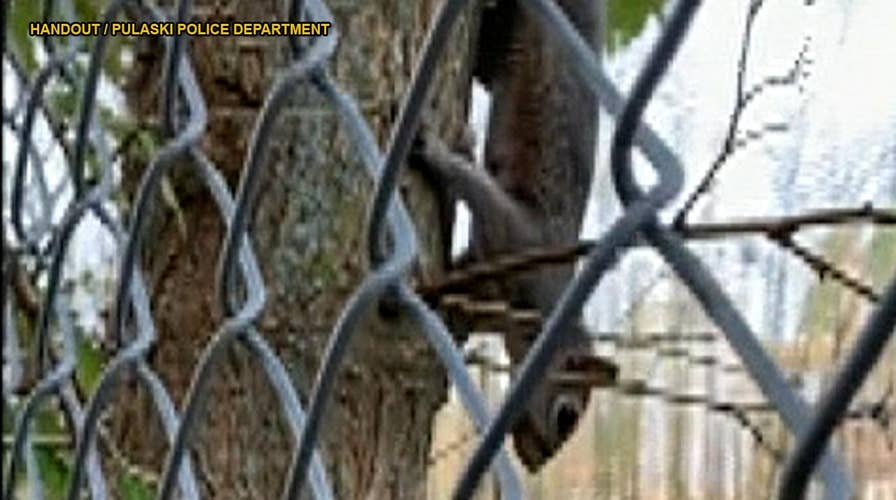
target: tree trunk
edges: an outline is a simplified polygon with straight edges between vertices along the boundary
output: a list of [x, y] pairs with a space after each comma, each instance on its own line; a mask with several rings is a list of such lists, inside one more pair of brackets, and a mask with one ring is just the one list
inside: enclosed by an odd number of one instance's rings
[[[349, 144], [336, 112], [307, 84], [296, 91], [291, 105], [281, 116], [265, 177], [266, 183], [250, 234], [265, 278], [269, 300], [259, 327], [288, 366], [304, 404], [338, 313], [367, 272], [365, 229], [373, 186]], [[338, 498], [424, 498], [432, 416], [446, 396], [445, 372], [417, 330], [404, 318], [382, 318], [375, 310], [354, 340], [324, 421], [320, 446]], [[188, 173], [189, 166], [181, 164], [171, 176], [183, 217], [179, 219], [161, 202], [143, 255], [159, 337], [151, 360], [180, 406], [202, 350], [223, 320], [214, 300], [215, 268], [225, 227], [211, 198]], [[194, 448], [196, 470], [206, 498], [278, 498], [295, 443], [259, 364], [237, 347], [216, 373]], [[332, 2], [341, 43], [329, 71], [356, 100], [384, 148], [420, 52], [426, 31], [441, 0], [379, 0], [371, 2]], [[208, 37], [190, 39], [187, 47], [209, 109], [209, 125], [202, 147], [235, 189], [255, 119], [267, 90], [287, 62], [287, 44], [284, 38]], [[429, 118], [448, 140], [459, 137], [465, 122], [470, 89], [468, 16], [455, 31], [430, 99], [437, 111]], [[116, 406], [113, 428], [117, 441], [133, 462], [159, 468], [166, 450], [159, 443], [166, 442], [146, 409], [146, 396], [139, 393]], [[418, 178], [407, 175], [401, 187], [419, 229], [422, 275], [437, 272], [443, 264], [441, 233], [436, 230], [438, 209]], [[127, 97], [137, 117], [158, 116], [163, 54], [157, 46], [141, 51]], [[193, 20], [284, 21], [287, 9], [280, 0], [198, 0]], [[145, 166], [131, 163], [126, 169], [126, 184], [135, 183]]]

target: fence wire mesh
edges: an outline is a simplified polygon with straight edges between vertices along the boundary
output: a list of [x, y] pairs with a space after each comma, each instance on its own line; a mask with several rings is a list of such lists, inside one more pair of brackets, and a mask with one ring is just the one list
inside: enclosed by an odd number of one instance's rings
[[[4, 250], [11, 256], [30, 255], [47, 277], [41, 298], [18, 281], [16, 269], [4, 266], [4, 287], [40, 306], [34, 336], [39, 362], [37, 377], [19, 413], [4, 470], [5, 498], [13, 499], [15, 480], [24, 465], [33, 498], [42, 498], [33, 444], [33, 425], [39, 408], [58, 397], [76, 447], [67, 497], [79, 499], [85, 482], [92, 499], [110, 498], [96, 443], [102, 414], [125, 374], [133, 371], [148, 393], [170, 443], [157, 498], [199, 498], [199, 485], [189, 454], [209, 389], [228, 346], [240, 342], [259, 362], [277, 395], [296, 443], [283, 498], [298, 498], [307, 482], [315, 499], [334, 498], [333, 490], [316, 445], [338, 369], [362, 318], [385, 295], [410, 315], [438, 355], [477, 429], [477, 447], [456, 485], [453, 498], [469, 498], [488, 469], [493, 467], [503, 499], [523, 498], [522, 484], [502, 446], [510, 425], [545, 372], [566, 331], [606, 272], [633, 246], [652, 246], [703, 307], [797, 442], [794, 451], [770, 450], [787, 463], [779, 483], [781, 498], [800, 498], [817, 465], [827, 498], [851, 498], [851, 477], [827, 442], [839, 422], [856, 412], [849, 405], [893, 333], [896, 320], [896, 277], [878, 293], [796, 244], [790, 237], [801, 226], [858, 218], [893, 224], [896, 214], [867, 207], [846, 213], [813, 214], [798, 220], [750, 221], [745, 229], [764, 233], [818, 269], [877, 304], [829, 389], [814, 408], [798, 395], [705, 264], [685, 244], [685, 239], [740, 229], [684, 225], [685, 216], [737, 145], [732, 131], [723, 152], [672, 226], [661, 222], [657, 213], [679, 194], [683, 183], [682, 162], [641, 117], [656, 87], [671, 64], [701, 2], [679, 0], [628, 98], [613, 85], [593, 52], [553, 0], [521, 0], [527, 11], [550, 37], [617, 123], [612, 148], [612, 179], [625, 211], [598, 239], [570, 249], [529, 252], [448, 278], [440, 286], [416, 291], [409, 279], [418, 252], [416, 232], [396, 183], [418, 127], [437, 64], [467, 1], [445, 0], [433, 22], [385, 152], [380, 150], [353, 97], [339, 88], [328, 72], [339, 39], [338, 29], [306, 46], [292, 40], [292, 61], [268, 92], [252, 134], [237, 192], [231, 193], [220, 173], [199, 146], [207, 125], [206, 103], [185, 49], [190, 38], [178, 35], [166, 41], [163, 125], [169, 138], [144, 174], [127, 227], [109, 207], [115, 190], [116, 151], [111, 150], [94, 112], [107, 39], [101, 36], [93, 47], [79, 102], [79, 114], [72, 147], [63, 152], [70, 184], [75, 192], [58, 223], [52, 223], [62, 188], [49, 186], [45, 157], [34, 134], [37, 116], [50, 121], [43, 92], [55, 76], [71, 83], [80, 77], [71, 70], [77, 42], [59, 48], [49, 38], [44, 43], [49, 58], [31, 81], [24, 71], [15, 71], [29, 92], [3, 113], [3, 123], [19, 138], [9, 210], [13, 239], [4, 223]], [[371, 271], [346, 304], [333, 328], [306, 410], [281, 361], [255, 326], [266, 304], [265, 287], [248, 233], [275, 125], [288, 97], [304, 84], [318, 90], [339, 115], [355, 151], [377, 185], [366, 229]], [[228, 231], [218, 265], [217, 299], [228, 316], [206, 347], [180, 411], [146, 358], [157, 338], [145, 281], [137, 263], [164, 176], [176, 162], [187, 163], [214, 198]], [[584, 257], [582, 268], [548, 317], [534, 319], [540, 334], [497, 411], [491, 415], [448, 328], [423, 297], [443, 295], [458, 283], [553, 261]], [[117, 243], [120, 255], [111, 336], [118, 348], [86, 402], [73, 389], [78, 350], [63, 291], [62, 273], [72, 236], [88, 214], [95, 216]], [[5, 383], [15, 382], [25, 373], [14, 321], [15, 308], [29, 305], [8, 300], [4, 305]], [[293, 1], [289, 19], [335, 22], [324, 0]], [[116, 20], [129, 5], [149, 20], [168, 20], [165, 13], [149, 3], [112, 0], [103, 15], [105, 21]], [[631, 166], [632, 147], [640, 148], [658, 174], [658, 182], [647, 191], [635, 181]], [[87, 179], [86, 157], [90, 148], [98, 155], [101, 172], [95, 179]], [[784, 84], [796, 78], [806, 60], [802, 52], [791, 73], [766, 85]], [[189, 19], [192, 1], [179, 0], [172, 21]], [[50, 122], [50, 130], [61, 146], [67, 144], [65, 126]], [[762, 88], [741, 90], [738, 106], [746, 105]], [[45, 20], [58, 17], [53, 0], [43, 4]], [[746, 411], [730, 409], [754, 433]], [[61, 342], [61, 355], [53, 356], [53, 341]]]

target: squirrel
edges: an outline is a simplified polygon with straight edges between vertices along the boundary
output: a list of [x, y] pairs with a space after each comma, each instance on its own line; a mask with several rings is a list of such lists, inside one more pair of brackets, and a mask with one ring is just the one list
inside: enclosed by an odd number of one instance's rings
[[[597, 123], [597, 101], [540, 26], [513, 0], [500, 0], [482, 10], [472, 73], [492, 95], [483, 168], [472, 164], [471, 153], [455, 152], [424, 127], [419, 134], [411, 160], [443, 196], [466, 203], [473, 217], [469, 250], [463, 260], [475, 262], [533, 247], [571, 245], [578, 241], [593, 177]], [[578, 321], [564, 334], [567, 341], [553, 361], [546, 377], [533, 392], [524, 411], [512, 426], [516, 453], [531, 472], [536, 472], [558, 451], [574, 431], [589, 402], [590, 388], [551, 380], [551, 373], [575, 370], [590, 361], [614, 378], [618, 370], [614, 364], [593, 356], [584, 327]], [[514, 307], [538, 309], [546, 318], [575, 273], [571, 262], [503, 278], [496, 284], [499, 294]], [[591, 47], [598, 47], [598, 0], [558, 0], [560, 6]], [[505, 343], [513, 368], [518, 368], [537, 336], [530, 332], [504, 332]]]

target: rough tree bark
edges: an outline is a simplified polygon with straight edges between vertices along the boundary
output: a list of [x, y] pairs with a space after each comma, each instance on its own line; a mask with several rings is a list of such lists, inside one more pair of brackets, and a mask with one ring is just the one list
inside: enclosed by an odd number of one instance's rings
[[[365, 226], [373, 186], [351, 150], [333, 109], [309, 86], [302, 87], [280, 120], [262, 197], [251, 232], [267, 285], [268, 305], [259, 327], [290, 369], [304, 402], [338, 312], [366, 273]], [[444, 371], [415, 328], [403, 318], [381, 318], [375, 311], [356, 337], [324, 421], [322, 449], [338, 498], [423, 498], [424, 494], [432, 417], [447, 395]], [[143, 259], [160, 337], [151, 359], [180, 406], [200, 354], [222, 319], [214, 298], [215, 269], [224, 227], [212, 200], [189, 175], [184, 164], [172, 175], [183, 218], [179, 219], [160, 203]], [[238, 347], [218, 370], [194, 450], [196, 467], [206, 498], [277, 498], [282, 487], [294, 443], [260, 367]], [[331, 2], [342, 39], [330, 73], [355, 97], [384, 147], [439, 0], [379, 0], [371, 2]], [[256, 115], [267, 91], [286, 61], [287, 40], [271, 38], [210, 37], [190, 39], [188, 48], [211, 115], [202, 147], [235, 188]], [[469, 100], [470, 74], [468, 63], [470, 13], [454, 34], [431, 96], [437, 128], [449, 140], [461, 135]], [[164, 439], [146, 409], [145, 394], [122, 396], [112, 424], [115, 438], [134, 462], [156, 469], [162, 464]], [[441, 268], [441, 234], [429, 230], [438, 211], [422, 182], [409, 174], [401, 187], [421, 230], [421, 275]], [[136, 116], [158, 118], [162, 58], [158, 45], [141, 49], [127, 95]], [[194, 20], [285, 20], [287, 8], [281, 0], [197, 0]], [[127, 168], [128, 185], [138, 178], [145, 166], [132, 162]]]

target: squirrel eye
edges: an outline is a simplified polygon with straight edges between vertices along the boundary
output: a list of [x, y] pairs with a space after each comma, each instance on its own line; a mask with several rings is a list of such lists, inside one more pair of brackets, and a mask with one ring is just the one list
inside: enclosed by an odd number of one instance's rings
[[562, 398], [555, 403], [553, 414], [553, 423], [556, 434], [559, 440], [565, 440], [574, 431], [581, 414], [581, 409], [579, 405], [572, 401], [566, 398]]

